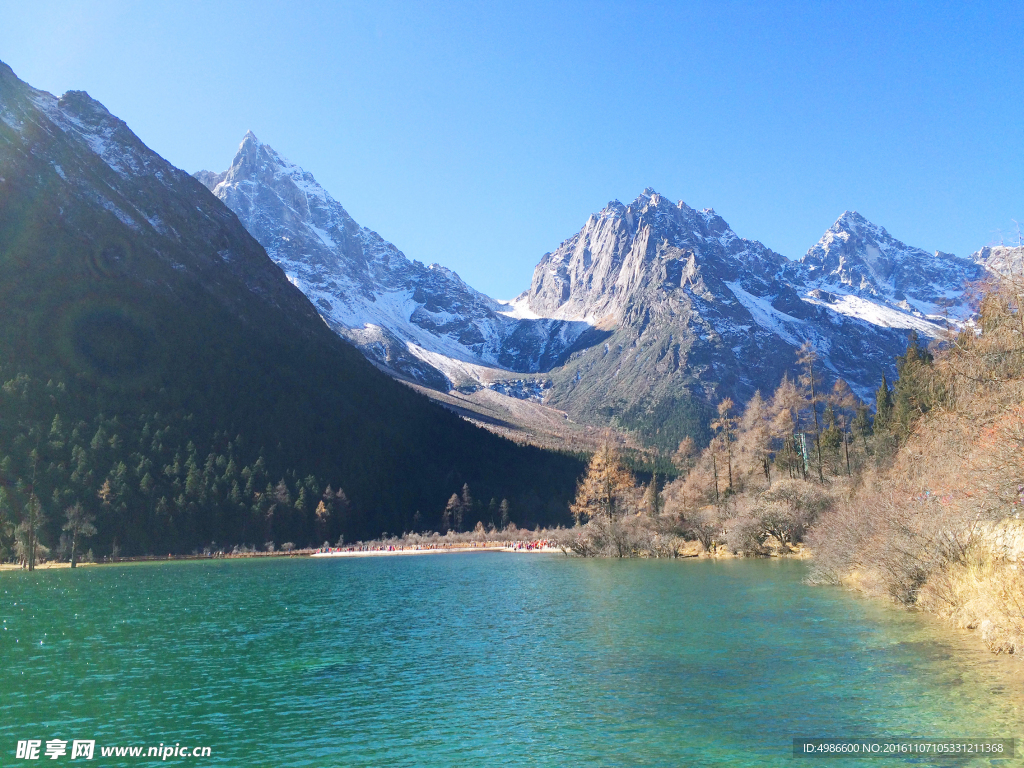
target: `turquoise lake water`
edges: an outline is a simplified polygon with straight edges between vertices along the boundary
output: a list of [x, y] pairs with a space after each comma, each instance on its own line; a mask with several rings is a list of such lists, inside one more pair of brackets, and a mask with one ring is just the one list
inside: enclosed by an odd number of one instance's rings
[[1019, 765], [1018, 760], [884, 759], [794, 759], [791, 741], [797, 737], [1022, 738], [1024, 701], [1020, 663], [981, 652], [974, 640], [943, 631], [934, 621], [832, 588], [805, 586], [806, 565], [796, 561], [585, 561], [551, 555], [473, 554], [353, 559], [264, 559], [143, 564], [0, 574], [0, 765], [66, 764], [70, 756], [35, 762], [15, 759], [18, 740], [96, 740], [95, 765], [154, 765], [158, 758], [100, 758], [100, 745], [209, 745], [211, 757], [167, 758], [168, 764], [249, 766], [524, 766]]

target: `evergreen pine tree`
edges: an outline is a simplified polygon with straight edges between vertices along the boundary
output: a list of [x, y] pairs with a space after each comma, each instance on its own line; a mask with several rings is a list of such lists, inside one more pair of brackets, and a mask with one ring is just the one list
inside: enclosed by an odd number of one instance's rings
[[472, 513], [473, 503], [473, 498], [471, 495], [468, 483], [463, 485], [459, 508], [456, 513], [456, 530], [462, 531], [464, 517]]
[[872, 426], [869, 414], [869, 409], [866, 404], [862, 404], [857, 407], [856, 415], [851, 424], [852, 431], [855, 437], [859, 437], [866, 453], [867, 450], [867, 439], [872, 433]]
[[12, 511], [8, 495], [6, 489], [0, 486], [0, 560], [6, 559], [9, 555], [12, 544], [16, 526], [12, 516]]
[[660, 493], [660, 486], [656, 472], [652, 477], [651, 482], [647, 485], [644, 493], [643, 506], [643, 510], [649, 517], [656, 518], [660, 515], [663, 504]]
[[841, 470], [841, 453], [843, 438], [843, 434], [839, 428], [832, 404], [827, 403], [822, 419], [825, 428], [821, 438], [821, 449], [831, 474], [839, 474]]
[[35, 493], [31, 492], [28, 502], [26, 503], [22, 520], [16, 529], [17, 547], [19, 555], [30, 572], [35, 569], [37, 558], [46, 551], [40, 540], [40, 534], [47, 521], [40, 500]]
[[888, 430], [891, 418], [893, 406], [892, 394], [885, 376], [883, 373], [881, 384], [879, 388], [876, 392], [876, 412], [873, 424], [873, 432], [883, 432]]
[[461, 500], [457, 494], [453, 493], [449, 499], [442, 514], [442, 529], [441, 534], [453, 529], [454, 520], [457, 511], [461, 505]]

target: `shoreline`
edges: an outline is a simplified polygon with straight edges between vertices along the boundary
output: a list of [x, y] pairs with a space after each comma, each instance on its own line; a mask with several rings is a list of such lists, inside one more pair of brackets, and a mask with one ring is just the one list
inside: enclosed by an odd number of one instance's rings
[[[77, 563], [76, 568], [89, 568], [130, 564], [240, 559], [308, 557], [316, 550], [304, 549], [285, 552], [216, 553], [199, 555], [183, 555], [120, 557], [115, 560], [85, 562], [81, 561]], [[36, 564], [34, 570], [71, 569], [69, 561], [46, 561]], [[0, 572], [17, 571], [28, 571], [25, 567], [16, 563], [0, 563]]]
[[441, 554], [458, 554], [488, 552], [503, 552], [511, 554], [563, 554], [559, 548], [550, 546], [526, 547], [516, 548], [508, 545], [487, 544], [480, 546], [458, 546], [427, 548], [409, 548], [387, 549], [357, 550], [345, 550], [322, 552], [314, 552], [310, 556], [316, 558], [361, 557], [406, 556]]
[[[560, 554], [570, 557], [576, 557], [571, 553], [546, 543], [540, 546], [532, 545], [528, 542], [521, 546], [503, 542], [487, 542], [481, 545], [457, 544], [448, 546], [428, 547], [415, 546], [407, 548], [323, 551], [311, 549], [271, 552], [219, 553], [184, 555], [123, 557], [112, 561], [88, 562], [78, 562], [77, 567], [84, 568], [143, 563], [271, 558], [347, 558], [477, 553], [482, 552], [502, 552], [510, 554]], [[687, 542], [688, 546], [682, 548], [674, 559], [732, 559], [750, 557], [736, 554], [722, 547], [712, 552], [704, 551], [698, 542]], [[811, 559], [811, 552], [804, 545], [797, 545], [787, 552], [776, 551], [764, 556], [764, 559], [788, 558]], [[35, 570], [70, 569], [70, 563], [65, 561], [46, 561], [36, 565]], [[0, 573], [27, 571], [23, 566], [15, 563], [0, 563]]]
[[[488, 543], [481, 546], [464, 545], [430, 548], [412, 548], [385, 550], [378, 549], [364, 550], [344, 550], [323, 552], [311, 549], [294, 550], [290, 552], [215, 553], [207, 555], [181, 555], [125, 557], [112, 561], [90, 562], [77, 562], [77, 568], [87, 568], [144, 563], [272, 558], [308, 558], [369, 557], [467, 553], [482, 552], [504, 552], [512, 554], [563, 554], [559, 548], [550, 546], [518, 547], [501, 543]], [[51, 570], [70, 569], [70, 563], [65, 561], [46, 561], [37, 564], [34, 570]], [[27, 568], [17, 563], [0, 563], [0, 572], [27, 572]]]

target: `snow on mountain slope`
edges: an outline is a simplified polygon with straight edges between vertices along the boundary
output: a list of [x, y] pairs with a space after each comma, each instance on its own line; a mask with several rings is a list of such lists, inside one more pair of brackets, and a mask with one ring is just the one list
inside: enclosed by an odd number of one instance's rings
[[428, 266], [410, 259], [374, 231], [358, 225], [309, 173], [285, 159], [249, 132], [244, 138], [230, 168], [222, 173], [202, 171], [194, 175], [237, 214], [242, 222], [292, 280], [314, 303], [330, 326], [361, 348], [372, 360], [404, 376], [442, 390], [470, 379], [485, 382], [503, 377], [505, 371], [547, 371], [590, 325], [586, 323], [539, 317], [475, 291], [450, 270], [436, 264]]
[[856, 214], [845, 213], [802, 262], [791, 262], [758, 242], [741, 238], [711, 208], [699, 211], [647, 189], [628, 205], [614, 200], [537, 265], [529, 292], [516, 301], [537, 314], [590, 322], [610, 334], [602, 344], [576, 353], [555, 376], [547, 400], [580, 418], [597, 413], [621, 413], [621, 420], [651, 421], [649, 414], [667, 412], [660, 403], [675, 403], [690, 395], [712, 402], [728, 394], [743, 402], [756, 389], [772, 391], [786, 372], [793, 373], [796, 349], [806, 340], [815, 346], [827, 378], [844, 378], [862, 398], [869, 399], [883, 373], [892, 377], [894, 357], [904, 350], [909, 332], [936, 338], [946, 327], [939, 308], [946, 301], [959, 311], [964, 283], [978, 274], [977, 265], [948, 255], [932, 256], [904, 245]]
[[[945, 318], [960, 320], [967, 317], [971, 310], [963, 300], [965, 285], [983, 276], [983, 270], [973, 261], [940, 252], [934, 254], [909, 246], [894, 238], [882, 227], [872, 224], [856, 212], [846, 211], [800, 261], [806, 272], [803, 280], [807, 287], [841, 295], [850, 295], [875, 304], [884, 305], [908, 317], [902, 319], [890, 313], [885, 314], [892, 323], [902, 322], [907, 324], [891, 326], [913, 328], [934, 337], [936, 329], [914, 321], [924, 319], [938, 323], [937, 328], [943, 327]], [[863, 305], [857, 301], [834, 302], [833, 310], [841, 312]]]

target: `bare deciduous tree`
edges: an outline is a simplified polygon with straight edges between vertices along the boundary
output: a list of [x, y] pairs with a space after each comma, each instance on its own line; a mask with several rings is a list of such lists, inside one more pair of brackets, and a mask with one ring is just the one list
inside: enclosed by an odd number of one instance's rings
[[70, 568], [77, 568], [77, 555], [79, 545], [82, 539], [88, 538], [96, 534], [97, 530], [94, 524], [96, 516], [86, 513], [81, 504], [77, 502], [65, 510], [65, 522], [61, 529], [68, 533], [70, 549]]

